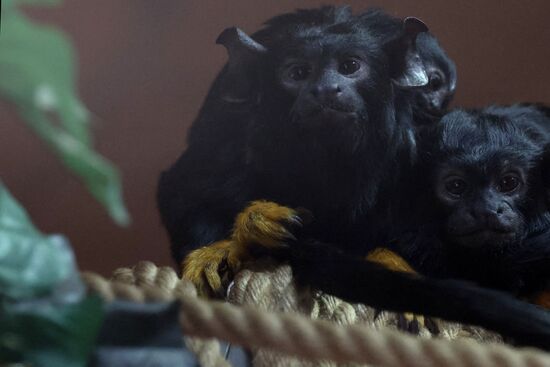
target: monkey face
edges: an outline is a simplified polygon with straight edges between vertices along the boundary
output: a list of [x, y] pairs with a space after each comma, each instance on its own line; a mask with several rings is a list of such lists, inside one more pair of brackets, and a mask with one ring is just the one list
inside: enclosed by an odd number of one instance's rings
[[456, 110], [444, 116], [439, 125], [433, 127], [435, 140], [426, 139], [429, 166], [432, 173], [431, 178], [434, 195], [440, 209], [441, 229], [449, 244], [491, 251], [503, 251], [512, 245], [519, 244], [525, 235], [527, 222], [540, 210], [546, 210], [539, 205], [544, 201], [543, 181], [541, 176], [543, 150], [541, 145], [542, 137], [546, 134], [527, 118], [521, 120], [507, 117], [504, 113], [499, 115], [474, 111]]
[[527, 175], [522, 166], [510, 164], [503, 167], [496, 165], [490, 167], [478, 166], [465, 168], [447, 167], [441, 169], [436, 180], [436, 197], [447, 212], [445, 227], [446, 236], [449, 241], [455, 245], [485, 249], [494, 250], [516, 243], [520, 240], [524, 225], [520, 207], [525, 198], [527, 191], [526, 179]]
[[273, 75], [274, 83], [264, 81], [263, 85], [275, 85], [276, 89], [266, 90], [264, 101], [284, 100], [288, 110], [282, 112], [287, 112], [295, 126], [307, 127], [312, 126], [319, 132], [319, 125], [337, 127], [341, 129], [371, 135], [369, 129], [373, 131], [385, 131], [388, 126], [381, 126], [387, 122], [386, 110], [393, 102], [395, 89], [418, 89], [428, 84], [428, 79], [425, 68], [414, 47], [416, 35], [428, 29], [417, 19], [407, 18], [402, 25], [399, 37], [380, 37], [379, 32], [368, 19], [335, 24], [328, 27], [300, 26], [292, 32], [285, 32], [285, 37], [275, 41], [271, 38], [266, 38], [267, 47], [270, 52], [264, 75]]
[[[417, 46], [418, 52], [426, 69], [429, 81], [425, 87], [419, 89], [415, 94], [415, 112], [421, 115], [437, 118], [441, 116], [447, 109], [456, 91], [457, 76], [456, 67], [454, 63], [447, 55], [435, 37], [429, 33], [423, 33], [418, 36], [417, 41]], [[426, 121], [434, 121], [429, 119]]]
[[453, 80], [453, 75], [445, 74], [442, 69], [433, 64], [429, 64], [427, 67], [427, 71], [429, 82], [427, 86], [422, 88], [417, 94], [417, 106], [423, 112], [433, 116], [440, 116], [447, 108], [454, 95], [456, 88], [456, 75]]
[[366, 13], [362, 16], [354, 17], [347, 11], [320, 18], [314, 17], [308, 20], [299, 20], [294, 17], [275, 18], [269, 26], [250, 37], [237, 28], [226, 29], [218, 38], [217, 42], [227, 47], [229, 59], [217, 90], [222, 90], [221, 99], [237, 108], [241, 105], [259, 116], [256, 126], [260, 129], [273, 129], [287, 132], [286, 136], [310, 137], [314, 145], [319, 145], [320, 137], [327, 137], [338, 146], [349, 146], [353, 152], [356, 147], [372, 145], [370, 140], [382, 141], [390, 138], [395, 131], [397, 123], [410, 113], [410, 101], [401, 98], [399, 90], [415, 90], [427, 85], [428, 79], [424, 65], [418, 54], [415, 44], [417, 35], [428, 31], [426, 25], [419, 20], [411, 17], [399, 22], [390, 18], [381, 25], [379, 12]]
[[367, 56], [357, 50], [349, 50], [345, 53], [334, 52], [328, 55], [319, 54], [308, 58], [304, 57], [300, 58], [295, 57], [287, 58], [279, 69], [278, 76], [281, 86], [294, 100], [292, 111], [293, 117], [297, 122], [328, 121], [335, 123], [342, 123], [355, 122], [364, 111], [366, 107], [360, 92], [362, 85], [368, 84], [370, 70]]

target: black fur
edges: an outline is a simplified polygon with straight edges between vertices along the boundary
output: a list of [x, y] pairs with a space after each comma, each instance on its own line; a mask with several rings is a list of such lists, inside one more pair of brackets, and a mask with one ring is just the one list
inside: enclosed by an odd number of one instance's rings
[[[392, 218], [397, 237], [392, 248], [403, 255], [415, 269], [428, 278], [413, 275], [391, 274], [380, 266], [362, 259], [367, 253], [351, 256], [340, 247], [313, 240], [300, 240], [290, 246], [290, 257], [294, 275], [297, 281], [354, 302], [359, 302], [382, 308], [390, 308], [395, 311], [433, 314], [446, 319], [481, 325], [512, 337], [519, 343], [549, 349], [548, 329], [548, 312], [542, 312], [536, 307], [505, 297], [500, 291], [510, 292], [517, 296], [528, 297], [543, 289], [548, 289], [550, 272], [550, 214], [548, 210], [549, 170], [548, 137], [550, 126], [547, 111], [542, 106], [520, 105], [509, 107], [494, 106], [481, 111], [455, 111], [445, 116], [439, 125], [428, 128], [420, 133], [419, 161], [404, 179], [401, 192], [397, 193]], [[490, 165], [507, 160], [519, 161], [528, 172], [528, 187], [516, 200], [523, 224], [514, 241], [496, 244], [482, 243], [488, 247], [467, 247], [450, 244], [445, 225], [449, 215], [448, 210], [437, 203], [434, 193], [434, 182], [442, 166], [448, 165], [490, 173]], [[450, 279], [463, 279], [500, 290], [496, 291], [481, 290], [470, 283]], [[500, 316], [506, 314], [522, 319], [519, 324], [504, 322]], [[410, 231], [400, 232], [399, 228], [410, 228]], [[403, 201], [411, 204], [403, 207]], [[449, 307], [450, 303], [459, 307]]]
[[437, 123], [442, 116], [446, 111], [454, 96], [457, 84], [457, 73], [455, 64], [449, 57], [444, 50], [439, 44], [438, 40], [430, 33], [423, 33], [418, 36], [417, 41], [417, 47], [419, 54], [425, 65], [430, 80], [428, 85], [421, 90], [414, 93], [414, 100], [413, 107], [415, 124], [422, 125]]
[[[262, 198], [274, 200], [283, 204], [306, 207], [316, 213], [318, 237], [328, 240], [365, 237], [362, 229], [355, 233], [358, 221], [375, 212], [372, 221], [386, 217], [379, 214], [385, 205], [375, 209], [384, 194], [379, 192], [382, 180], [390, 191], [390, 183], [398, 179], [399, 170], [395, 161], [402, 158], [410, 162], [414, 155], [411, 126], [411, 111], [409, 91], [396, 90], [391, 84], [392, 72], [385, 46], [402, 37], [402, 22], [375, 10], [352, 18], [348, 8], [325, 7], [278, 16], [267, 22], [267, 26], [252, 37], [269, 50], [269, 54], [256, 60], [246, 71], [247, 86], [252, 92], [238, 103], [224, 99], [228, 84], [228, 65], [224, 68], [212, 87], [197, 119], [190, 130], [187, 149], [173, 166], [162, 174], [158, 190], [158, 202], [163, 222], [171, 237], [173, 257], [179, 262], [190, 250], [226, 237], [236, 214], [251, 200]], [[274, 69], [278, 60], [293, 49], [300, 49], [304, 40], [323, 40], [326, 48], [330, 42], [346, 43], [353, 48], [362, 47], [371, 53], [372, 80], [362, 92], [369, 105], [356, 129], [340, 126], [324, 126], [308, 131], [293, 123], [290, 108], [292, 100], [276, 86]]]
[[539, 307], [508, 297], [503, 293], [477, 287], [470, 283], [454, 280], [444, 280], [433, 278], [420, 278], [414, 275], [389, 271], [378, 265], [344, 253], [336, 247], [315, 241], [301, 241], [291, 246], [291, 265], [297, 282], [304, 285], [311, 286], [352, 302], [365, 303], [381, 309], [390, 309], [397, 312], [411, 312], [427, 315], [433, 315], [449, 320], [483, 326], [512, 338], [517, 344], [533, 346], [548, 350], [550, 346], [550, 317], [548, 311], [542, 311]]
[[[251, 39], [235, 28], [225, 31], [218, 40], [230, 50], [229, 62], [216, 80], [190, 133], [188, 148], [174, 165], [161, 176], [158, 194], [160, 212], [171, 238], [174, 257], [179, 261], [189, 250], [226, 237], [236, 215], [250, 200], [266, 199], [294, 207], [304, 207], [314, 212], [315, 220], [308, 228], [309, 235], [320, 240], [338, 243], [348, 254], [365, 254], [371, 246], [386, 243], [392, 224], [395, 195], [412, 166], [416, 155], [410, 88], [421, 87], [427, 77], [418, 57], [414, 58], [414, 34], [422, 27], [412, 19], [396, 32], [396, 21], [376, 10], [353, 18], [348, 11], [328, 7], [277, 17]], [[472, 303], [468, 308], [445, 296], [444, 283], [391, 272], [383, 269], [366, 267], [363, 282], [369, 283], [370, 268], [380, 284], [365, 284], [365, 291], [375, 288], [381, 293], [373, 293], [368, 300], [386, 309], [426, 312], [432, 315], [467, 320], [508, 333], [523, 342], [550, 347], [550, 317], [526, 305], [524, 309], [514, 300], [456, 283], [449, 283], [450, 289], [459, 292], [459, 299]], [[338, 58], [350, 54], [360, 63], [359, 77], [344, 78]], [[292, 79], [311, 70], [289, 71], [285, 65], [290, 56], [310, 62], [312, 76], [305, 81]], [[495, 305], [501, 301], [508, 313], [495, 314], [485, 304]], [[418, 294], [414, 300], [402, 298], [403, 286]], [[327, 274], [318, 278], [335, 284]], [[334, 281], [345, 280], [335, 272]], [[304, 265], [296, 270], [312, 268]], [[527, 330], [529, 323], [537, 324]]]
[[[508, 107], [493, 106], [480, 111], [454, 111], [443, 118], [440, 125], [425, 134], [420, 155], [419, 174], [413, 189], [418, 200], [415, 206], [422, 209], [412, 216], [417, 219], [409, 225], [415, 229], [398, 240], [398, 251], [404, 254], [408, 261], [423, 274], [435, 277], [468, 279], [482, 285], [509, 291], [524, 296], [547, 285], [549, 271], [543, 271], [543, 264], [550, 265], [550, 214], [548, 210], [549, 166], [547, 148], [550, 129], [550, 120], [542, 108], [530, 105], [517, 105]], [[473, 189], [491, 176], [505, 161], [519, 169], [525, 177], [525, 184], [508, 194], [503, 194], [506, 208], [494, 217], [497, 222], [506, 214], [505, 210], [511, 211], [508, 218], [514, 218], [515, 224], [510, 235], [505, 238], [498, 235], [484, 239], [474, 236], [466, 236], [467, 244], [456, 240], [449, 225], [458, 209], [453, 209], [440, 200], [437, 193], [438, 176], [449, 167], [460, 167]], [[501, 197], [493, 195], [493, 201], [481, 202], [482, 197], [476, 197], [469, 203], [463, 197], [468, 213], [460, 211], [459, 215], [470, 215], [472, 210], [487, 210], [487, 206], [498, 206]], [[473, 218], [472, 225], [482, 228], [488, 224], [483, 222], [484, 218]], [[465, 224], [463, 220], [452, 225], [459, 226]]]

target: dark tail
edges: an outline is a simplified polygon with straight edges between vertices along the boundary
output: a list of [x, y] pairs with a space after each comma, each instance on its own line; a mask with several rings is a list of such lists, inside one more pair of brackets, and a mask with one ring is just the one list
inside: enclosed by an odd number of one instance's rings
[[296, 280], [299, 284], [308, 285], [351, 302], [364, 303], [377, 308], [398, 312], [410, 312], [483, 327], [497, 332], [521, 345], [538, 347], [546, 350], [550, 350], [550, 312], [538, 307], [521, 301], [501, 292], [480, 288], [468, 282], [432, 279], [388, 270], [377, 264], [343, 254], [336, 247], [315, 242], [302, 242], [291, 245], [291, 264]]

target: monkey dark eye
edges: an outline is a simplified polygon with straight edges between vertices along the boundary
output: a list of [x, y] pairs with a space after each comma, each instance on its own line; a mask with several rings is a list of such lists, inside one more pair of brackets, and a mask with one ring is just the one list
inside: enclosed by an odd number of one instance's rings
[[311, 67], [308, 65], [296, 65], [292, 67], [291, 68], [289, 72], [289, 77], [295, 81], [302, 81], [308, 78], [311, 72]]
[[430, 75], [429, 80], [429, 86], [431, 90], [437, 90], [441, 88], [443, 84], [443, 80], [442, 76], [438, 73], [434, 73]]
[[457, 177], [455, 177], [448, 179], [445, 183], [445, 190], [454, 197], [460, 197], [465, 192], [467, 188], [467, 184], [465, 180], [462, 179]]
[[520, 186], [521, 182], [519, 177], [515, 175], [511, 174], [510, 174], [503, 176], [498, 184], [497, 188], [500, 192], [504, 193], [508, 193], [512, 192], [518, 188]]
[[360, 69], [360, 64], [357, 60], [353, 59], [350, 58], [345, 60], [340, 63], [339, 67], [338, 72], [344, 75], [349, 75], [355, 73], [356, 71]]

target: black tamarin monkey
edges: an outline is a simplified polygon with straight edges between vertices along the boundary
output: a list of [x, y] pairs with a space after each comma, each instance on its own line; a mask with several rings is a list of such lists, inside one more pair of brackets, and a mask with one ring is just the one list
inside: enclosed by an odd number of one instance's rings
[[[284, 106], [279, 113], [269, 116], [267, 111], [277, 104], [264, 101], [270, 99], [277, 101], [285, 94], [275, 92], [281, 88], [281, 80], [272, 75], [270, 80], [260, 77], [263, 72], [278, 65], [261, 65], [267, 46], [271, 49], [270, 55], [276, 56], [275, 52], [290, 52], [309, 39], [336, 38], [339, 31], [337, 25], [342, 29], [341, 39], [354, 37], [358, 41], [365, 33], [365, 50], [357, 50], [362, 46], [356, 41], [353, 50], [368, 53], [370, 48], [378, 48], [380, 55], [372, 55], [374, 64], [389, 63], [387, 52], [398, 59], [389, 71], [387, 64], [372, 68], [373, 73], [390, 74], [380, 76], [387, 79], [380, 93], [392, 88], [389, 78], [399, 77], [398, 62], [403, 61], [405, 55], [396, 55], [406, 47], [394, 45], [400, 39], [411, 42], [403, 33], [403, 21], [386, 15], [377, 9], [353, 18], [349, 7], [326, 7], [318, 9], [299, 11], [278, 16], [267, 22], [266, 28], [258, 32], [251, 39], [239, 31], [225, 33], [217, 40], [228, 48], [229, 61], [214, 83], [188, 137], [188, 148], [174, 165], [162, 174], [158, 190], [158, 201], [162, 219], [170, 235], [173, 256], [179, 263], [188, 251], [228, 236], [235, 215], [244, 207], [246, 201], [269, 196], [248, 172], [251, 164], [250, 155], [257, 155], [252, 146], [256, 127], [270, 123], [277, 128], [286, 128], [286, 124], [280, 124], [277, 119], [290, 119], [288, 106]], [[426, 67], [428, 80], [426, 85], [409, 88], [403, 84], [397, 92], [408, 101], [404, 104], [388, 95], [387, 102], [401, 104], [395, 109], [390, 109], [388, 114], [401, 113], [399, 125], [409, 124], [411, 104], [417, 122], [425, 124], [441, 113], [453, 95], [456, 84], [456, 73], [454, 65], [432, 35], [423, 32], [418, 39], [418, 54]], [[295, 167], [283, 170], [281, 180], [285, 180], [286, 172], [296, 171], [295, 176], [306, 176], [306, 172], [300, 172], [299, 164], [310, 165], [305, 161], [295, 163]], [[325, 163], [318, 160], [315, 152], [310, 152], [318, 171], [326, 171]], [[324, 136], [316, 142], [322, 150], [322, 139], [330, 139], [330, 128], [326, 126]], [[387, 113], [376, 106], [368, 112], [373, 115]], [[295, 143], [279, 140], [282, 148]], [[293, 134], [299, 127], [291, 125], [287, 132]], [[276, 157], [278, 165], [284, 165], [284, 157]], [[389, 133], [397, 135], [387, 139], [397, 139], [403, 131]], [[352, 134], [353, 126], [342, 128]], [[380, 96], [378, 104], [383, 104], [385, 96]], [[267, 83], [273, 83], [273, 91], [264, 92], [271, 87]], [[334, 28], [323, 35], [322, 29]], [[323, 156], [331, 156], [328, 147]], [[374, 89], [376, 85], [372, 81], [368, 87]], [[285, 181], [294, 187], [296, 182]], [[331, 191], [346, 190], [338, 187]], [[317, 46], [312, 46], [309, 51], [314, 51]], [[338, 48], [346, 48], [344, 43]], [[280, 182], [279, 187], [286, 187]]]
[[457, 73], [455, 64], [448, 56], [440, 45], [437, 39], [430, 33], [421, 33], [417, 38], [416, 44], [419, 55], [423, 62], [429, 79], [428, 85], [413, 93], [413, 108], [415, 125], [423, 125], [437, 122], [443, 115], [447, 109], [456, 91], [457, 79]]
[[550, 213], [548, 205], [548, 195], [550, 187], [550, 156], [548, 152], [550, 133], [550, 117], [541, 105], [517, 105], [508, 107], [493, 106], [485, 109], [468, 111], [458, 110], [446, 115], [438, 125], [423, 134], [419, 156], [418, 177], [413, 188], [420, 210], [409, 218], [416, 218], [411, 225], [414, 230], [397, 241], [397, 249], [414, 268], [423, 274], [434, 277], [467, 279], [482, 285], [509, 291], [517, 295], [530, 297], [550, 285]]
[[[250, 200], [267, 199], [292, 207], [303, 206], [315, 213], [315, 221], [307, 227], [312, 237], [341, 244], [341, 248], [351, 254], [363, 254], [366, 244], [385, 243], [391, 220], [391, 203], [402, 176], [410, 167], [415, 155], [412, 110], [408, 89], [425, 86], [428, 82], [426, 71], [415, 49], [416, 36], [427, 29], [417, 20], [408, 17], [397, 34], [381, 12], [369, 12], [353, 18], [341, 8], [324, 8], [278, 17], [251, 38], [238, 29], [228, 29], [218, 40], [228, 48], [230, 59], [203, 107], [200, 120], [191, 133], [189, 147], [172, 168], [163, 174], [159, 188], [159, 206], [166, 226], [171, 234], [175, 257], [182, 259], [182, 245], [197, 246], [207, 244], [226, 237], [235, 216]], [[391, 310], [415, 312], [483, 325], [516, 337], [521, 342], [548, 347], [550, 343], [550, 315], [500, 294], [480, 290], [461, 283], [445, 282], [390, 271], [372, 263], [367, 263], [365, 279], [376, 278], [370, 304]], [[198, 282], [208, 269], [237, 258], [242, 248], [228, 241], [197, 250], [188, 258], [186, 274]], [[231, 139], [231, 129], [224, 128], [206, 132], [206, 120], [214, 118], [237, 124], [239, 137], [234, 144], [223, 144], [217, 154], [212, 154], [217, 142]], [[225, 100], [226, 104], [218, 104], [218, 98]], [[402, 297], [406, 291], [414, 297]], [[267, 231], [272, 222], [265, 221]]]

